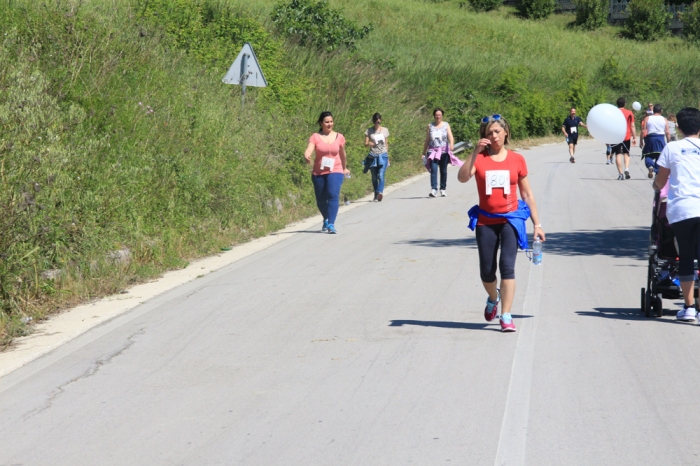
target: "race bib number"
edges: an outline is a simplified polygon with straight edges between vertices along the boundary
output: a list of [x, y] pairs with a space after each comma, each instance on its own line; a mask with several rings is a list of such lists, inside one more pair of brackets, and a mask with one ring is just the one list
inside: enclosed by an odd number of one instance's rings
[[322, 157], [320, 169], [323, 170], [327, 168], [330, 171], [332, 171], [334, 166], [335, 160], [334, 158], [326, 157]]
[[500, 188], [504, 189], [504, 194], [510, 194], [510, 170], [492, 170], [490, 171], [486, 171], [485, 177], [486, 179], [486, 194], [491, 196], [493, 188]]
[[576, 134], [577, 132], [577, 127], [570, 127], [570, 134]]

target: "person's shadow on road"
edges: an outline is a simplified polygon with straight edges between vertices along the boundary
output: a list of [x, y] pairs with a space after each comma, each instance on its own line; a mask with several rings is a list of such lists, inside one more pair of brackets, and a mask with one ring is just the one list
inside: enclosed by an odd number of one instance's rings
[[[679, 324], [687, 324], [687, 323], [674, 320], [659, 318], [654, 319], [645, 317], [641, 312], [641, 310], [638, 306], [637, 308], [594, 308], [593, 311], [575, 311], [579, 316], [590, 317], [594, 317], [619, 320], [628, 321], [644, 321], [646, 320], [664, 323]], [[675, 315], [675, 312], [665, 307], [664, 310], [664, 315]]]
[[[464, 322], [442, 321], [403, 320], [391, 320], [389, 326], [394, 327], [399, 327], [407, 325], [416, 326], [430, 327], [454, 329], [479, 330], [485, 330], [501, 332], [497, 319], [490, 323], [476, 323]], [[518, 315], [514, 314], [511, 316], [515, 319], [529, 318], [534, 317], [529, 315]]]

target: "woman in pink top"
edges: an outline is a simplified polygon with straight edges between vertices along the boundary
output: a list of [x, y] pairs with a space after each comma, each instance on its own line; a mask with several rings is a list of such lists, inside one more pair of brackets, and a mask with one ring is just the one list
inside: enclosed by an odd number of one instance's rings
[[351, 174], [347, 167], [347, 162], [345, 150], [345, 139], [343, 135], [333, 131], [334, 122], [331, 112], [321, 112], [318, 122], [320, 131], [311, 135], [304, 156], [308, 164], [311, 164], [311, 156], [315, 151], [315, 159], [313, 163], [312, 178], [318, 208], [324, 218], [322, 231], [333, 234], [337, 233], [334, 225], [338, 211], [340, 190], [345, 176]]

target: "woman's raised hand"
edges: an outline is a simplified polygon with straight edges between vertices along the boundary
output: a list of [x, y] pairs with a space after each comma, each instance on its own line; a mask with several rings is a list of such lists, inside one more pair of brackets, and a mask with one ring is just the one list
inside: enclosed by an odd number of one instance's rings
[[475, 149], [477, 153], [479, 153], [483, 152], [485, 148], [491, 144], [490, 140], [486, 138], [483, 138], [479, 140]]

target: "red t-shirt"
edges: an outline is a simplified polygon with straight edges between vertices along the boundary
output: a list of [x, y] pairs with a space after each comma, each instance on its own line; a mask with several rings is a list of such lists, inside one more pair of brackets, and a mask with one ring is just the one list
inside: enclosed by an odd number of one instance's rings
[[[517, 210], [518, 204], [517, 187], [520, 179], [528, 174], [527, 167], [524, 157], [520, 154], [512, 151], [507, 151], [507, 157], [502, 162], [494, 162], [487, 152], [479, 153], [475, 161], [477, 190], [479, 195], [479, 207], [483, 210], [490, 213], [504, 213]], [[507, 219], [499, 218], [493, 219], [480, 215], [477, 225], [488, 225], [506, 223]]]
[[626, 141], [631, 139], [631, 129], [633, 124], [634, 126], [635, 121], [633, 112], [628, 110], [624, 108], [620, 108], [620, 110], [623, 114], [625, 117], [627, 125], [627, 130], [626, 135], [624, 140]]

